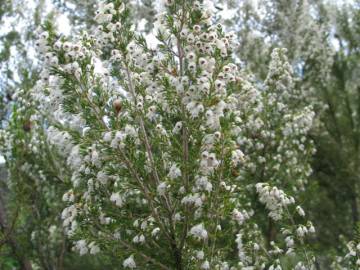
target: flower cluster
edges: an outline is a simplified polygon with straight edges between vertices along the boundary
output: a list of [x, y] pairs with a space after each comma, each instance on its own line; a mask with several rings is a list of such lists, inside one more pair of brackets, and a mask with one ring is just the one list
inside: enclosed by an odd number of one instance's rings
[[[269, 215], [272, 219], [277, 220], [281, 219], [284, 211], [288, 206], [295, 203], [295, 201], [293, 197], [289, 197], [281, 190], [280, 190], [276, 187], [271, 188], [269, 185], [262, 183], [257, 183], [256, 186], [257, 193], [259, 194], [259, 201], [264, 204], [269, 211]], [[299, 208], [296, 209], [301, 209], [298, 205]]]
[[335, 261], [331, 265], [333, 269], [340, 270], [354, 269], [358, 269], [360, 266], [360, 242], [356, 241], [351, 241], [346, 244], [346, 246], [347, 250], [344, 256], [337, 256]]
[[96, 242], [92, 242], [89, 244], [87, 244], [86, 240], [81, 240], [77, 241], [74, 247], [74, 250], [77, 250], [81, 256], [86, 254], [89, 253], [94, 255], [98, 253], [100, 251], [99, 247], [94, 243]]
[[264, 84], [264, 89], [261, 94], [262, 102], [244, 125], [243, 129], [239, 131], [242, 136], [238, 139], [244, 146], [243, 152], [247, 155], [248, 162], [245, 165], [252, 176], [257, 178], [261, 182], [268, 182], [276, 186], [283, 187], [287, 186], [289, 179], [292, 181], [291, 190], [285, 190], [298, 197], [299, 190], [304, 190], [308, 178], [312, 172], [309, 160], [314, 153], [314, 149], [312, 141], [308, 139], [308, 134], [313, 124], [313, 120], [315, 115], [311, 106], [302, 105], [299, 94], [294, 85], [292, 77], [292, 70], [287, 61], [285, 49], [275, 49], [272, 55], [269, 73]]
[[[10, 104], [11, 110], [6, 126], [0, 130], [0, 150], [5, 159], [8, 171], [7, 190], [11, 196], [6, 197], [7, 209], [10, 210], [12, 203], [16, 201], [16, 214], [13, 220], [12, 231], [36, 248], [31, 250], [31, 255], [38, 258], [47, 253], [47, 263], [55, 265], [61, 255], [61, 247], [65, 245], [65, 237], [59, 215], [64, 207], [64, 203], [60, 199], [65, 190], [69, 187], [66, 182], [68, 175], [66, 169], [61, 164], [63, 160], [58, 154], [57, 148], [52, 148], [52, 142], [65, 142], [58, 147], [60, 151], [71, 149], [69, 137], [62, 137], [62, 133], [57, 133], [58, 136], [51, 137], [51, 143], [46, 135], [46, 131], [53, 132], [45, 128], [45, 119], [42, 111], [38, 111], [39, 103], [33, 99], [29, 89], [20, 89], [11, 98], [15, 101]], [[38, 267], [44, 262], [34, 259], [33, 265]], [[9, 215], [11, 221], [13, 216]]]

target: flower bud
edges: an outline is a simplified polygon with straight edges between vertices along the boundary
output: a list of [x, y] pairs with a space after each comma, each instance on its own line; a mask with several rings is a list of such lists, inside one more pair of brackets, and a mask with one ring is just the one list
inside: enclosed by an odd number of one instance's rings
[[119, 114], [122, 108], [121, 100], [119, 99], [117, 99], [113, 101], [113, 107], [117, 115], [118, 114]]

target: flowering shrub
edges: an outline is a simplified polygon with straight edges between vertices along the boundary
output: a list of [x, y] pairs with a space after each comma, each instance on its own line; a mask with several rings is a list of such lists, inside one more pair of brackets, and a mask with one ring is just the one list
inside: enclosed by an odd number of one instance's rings
[[[164, 1], [164, 11], [157, 15], [156, 28], [158, 45], [154, 48], [148, 46], [145, 38], [132, 30], [127, 3], [118, 0], [100, 4], [95, 19], [99, 25], [94, 33], [85, 33], [74, 39], [58, 36], [50, 24], [44, 25], [36, 45], [43, 62], [41, 78], [30, 94], [36, 108], [27, 122], [31, 125], [42, 119], [38, 130], [44, 130], [45, 141], [52, 146], [47, 151], [54, 152], [61, 165], [50, 168], [57, 178], [68, 173], [67, 191], [60, 195], [66, 205], [60, 214], [66, 235], [73, 241], [73, 249], [81, 255], [107, 253], [122, 259], [124, 268], [157, 269], [313, 269], [314, 259], [306, 239], [316, 231], [298, 202], [311, 171], [309, 161], [314, 149], [307, 136], [312, 124], [313, 110], [301, 104], [292, 80], [292, 72], [282, 48], [274, 50], [268, 76], [264, 83], [255, 83], [232, 62], [232, 53], [237, 44], [233, 33], [226, 33], [222, 24], [217, 24], [206, 4], [196, 1]], [[10, 136], [6, 137], [9, 145], [15, 145]], [[35, 148], [33, 152], [46, 150]]]
[[[45, 129], [45, 118], [41, 112], [37, 110], [37, 102], [33, 100], [29, 91], [19, 90], [14, 97], [16, 101], [12, 108], [12, 113], [6, 130], [0, 130], [0, 139], [1, 151], [5, 157], [9, 174], [9, 193], [6, 197], [10, 202], [7, 208], [9, 214], [7, 223], [10, 228], [8, 234], [14, 239], [19, 238], [24, 241], [17, 244], [20, 250], [16, 250], [25, 258], [37, 258], [32, 261], [46, 270], [51, 267], [61, 267], [67, 243], [62, 227], [62, 223], [59, 214], [65, 205], [58, 196], [67, 190], [69, 176], [62, 164], [63, 160], [59, 157], [58, 152], [47, 140], [49, 130]], [[24, 264], [21, 269], [30, 269], [28, 265]]]
[[346, 255], [340, 256], [335, 256], [335, 260], [333, 262], [331, 266], [334, 269], [338, 270], [358, 269], [360, 266], [360, 245], [359, 238], [358, 236], [356, 240], [351, 241], [346, 244], [346, 251], [343, 253]]

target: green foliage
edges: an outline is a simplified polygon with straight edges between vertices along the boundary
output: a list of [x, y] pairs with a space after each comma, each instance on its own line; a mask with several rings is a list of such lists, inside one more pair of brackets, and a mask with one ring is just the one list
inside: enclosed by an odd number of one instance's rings
[[[251, 108], [244, 108], [241, 118], [246, 124], [258, 119], [272, 136], [264, 134], [254, 126], [243, 126], [242, 135], [257, 143], [243, 148], [248, 164], [239, 170], [227, 170], [223, 177], [230, 180], [236, 177], [247, 185], [238, 194], [250, 194], [249, 202], [256, 210], [254, 216], [260, 230], [249, 228], [269, 248], [272, 241], [283, 240], [279, 230], [292, 218], [281, 224], [274, 224], [267, 216], [261, 215], [267, 208], [258, 201], [259, 194], [248, 191], [257, 182], [266, 182], [281, 188], [296, 199], [306, 211], [306, 218], [313, 221], [316, 228], [316, 239], [311, 238], [303, 243], [306, 249], [314, 249], [319, 269], [355, 269], [356, 259], [340, 259], [338, 264], [332, 264], [335, 256], [349, 253], [360, 240], [359, 214], [360, 152], [360, 14], [359, 3], [343, 6], [328, 5], [323, 1], [290, 0], [260, 0], [259, 10], [249, 1], [214, 1], [217, 13], [223, 10], [222, 2], [227, 2], [229, 7], [238, 9], [237, 16], [226, 23], [234, 29], [240, 40], [240, 45], [234, 48], [233, 55], [224, 57], [217, 47], [214, 52], [216, 75], [234, 58], [241, 60], [241, 77], [247, 80], [227, 84], [228, 95], [240, 93], [239, 97], [246, 107], [251, 90], [248, 84], [261, 85], [261, 104], [251, 103]], [[0, 189], [7, 191], [6, 208], [8, 219], [14, 222], [14, 234], [22, 253], [33, 262], [33, 266], [43, 269], [100, 269], [105, 268], [118, 269], [131, 249], [113, 245], [111, 240], [103, 238], [98, 243], [104, 254], [79, 256], [71, 251], [71, 240], [89, 239], [98, 240], [94, 230], [89, 230], [104, 208], [111, 217], [122, 220], [109, 225], [103, 232], [111, 234], [118, 227], [124, 229], [131, 225], [134, 217], [145, 218], [148, 208], [139, 206], [135, 200], [119, 211], [106, 197], [110, 197], [107, 190], [98, 191], [100, 208], [94, 206], [89, 209], [89, 216], [81, 220], [77, 235], [67, 240], [59, 214], [66, 205], [59, 198], [72, 188], [72, 170], [61, 152], [48, 141], [47, 133], [50, 125], [72, 138], [72, 143], [80, 145], [80, 155], [85, 156], [95, 149], [102, 149], [107, 157], [112, 157], [113, 162], [104, 168], [105, 174], [121, 176], [127, 184], [119, 185], [119, 189], [136, 189], [137, 185], [132, 173], [119, 166], [124, 157], [100, 140], [108, 128], [120, 130], [129, 122], [118, 116], [113, 103], [121, 94], [114, 95], [104, 90], [104, 82], [94, 75], [91, 56], [79, 61], [80, 76], [73, 75], [61, 68], [51, 68], [51, 75], [60, 77], [59, 85], [64, 97], [62, 106], [65, 113], [82, 116], [87, 126], [86, 134], [79, 130], [75, 130], [66, 122], [54, 120], [51, 115], [38, 110], [40, 103], [32, 95], [35, 82], [42, 76], [26, 53], [35, 36], [35, 28], [43, 21], [42, 29], [49, 33], [48, 42], [72, 42], [74, 38], [57, 35], [53, 21], [43, 19], [43, 1], [38, 1], [35, 11], [30, 17], [27, 33], [18, 32], [15, 28], [7, 29], [0, 38], [0, 62], [3, 70], [0, 76], [0, 119], [5, 120], [0, 143], [9, 172], [8, 188], [4, 185]], [[105, 46], [99, 60], [109, 59], [114, 48], [124, 56], [128, 55], [128, 44], [133, 41], [147, 54], [153, 57], [156, 51], [146, 46], [146, 35], [152, 31], [156, 18], [155, 1], [127, 1], [124, 13], [115, 15], [112, 20], [121, 22], [124, 30], [115, 45]], [[48, 15], [48, 19], [57, 14], [67, 14], [72, 24], [72, 33], [96, 28], [95, 13], [97, 1], [63, 1], [53, 0], [56, 10]], [[181, 162], [183, 143], [180, 136], [171, 137], [170, 142], [175, 148], [168, 147], [165, 138], [158, 134], [152, 123], [146, 121], [145, 128], [150, 136], [156, 164], [161, 164], [165, 158], [162, 153], [166, 148], [172, 156], [177, 157], [181, 170], [192, 172], [199, 170], [197, 162]], [[166, 130], [171, 130], [176, 122], [183, 121], [198, 141], [189, 144], [189, 159], [197, 160], [201, 149], [202, 121], [172, 115], [159, 106], [155, 109], [164, 117], [162, 124]], [[179, 76], [180, 71], [173, 67], [177, 65], [179, 55], [174, 54], [173, 39], [166, 32], [158, 31], [159, 50], [165, 55], [154, 69], [155, 74], [164, 69], [173, 76]], [[303, 133], [284, 138], [284, 130], [303, 117], [302, 111], [307, 105], [316, 112], [315, 126], [302, 147], [293, 142], [302, 140]], [[21, 261], [7, 242], [2, 242], [6, 237], [3, 231], [0, 235], [0, 269], [11, 269], [19, 267]], [[127, 154], [140, 175], [147, 175], [145, 145], [140, 152], [135, 149], [136, 140], [128, 137], [125, 142], [129, 148]], [[165, 97], [170, 107], [181, 107], [181, 101], [173, 98], [177, 90], [167, 76], [152, 79], [166, 90]], [[217, 238], [228, 261], [237, 257], [235, 244], [227, 236], [235, 232], [226, 231]], [[22, 9], [14, 5], [15, 1], [6, 0], [0, 2], [0, 21], [22, 13]], [[278, 50], [281, 74], [268, 75], [268, 66], [272, 61], [270, 55], [275, 47], [287, 47], [287, 53]], [[165, 264], [174, 265], [174, 259], [167, 251], [142, 247], [140, 251], [161, 259]], [[110, 73], [128, 89], [127, 77], [122, 70], [125, 63], [114, 63]], [[177, 39], [181, 34], [175, 18], [168, 14], [164, 19], [169, 30]], [[284, 269], [291, 269], [305, 254], [292, 257], [278, 256]], [[285, 158], [289, 149], [301, 150], [295, 157], [303, 166], [300, 171], [292, 168], [294, 160]], [[230, 130], [238, 115], [230, 115], [219, 120], [222, 130]], [[194, 82], [202, 73], [201, 69], [188, 70], [189, 61], [184, 59], [185, 73]], [[235, 205], [224, 192], [223, 215], [230, 216]], [[128, 100], [122, 100], [121, 109], [129, 112], [134, 119], [141, 117]], [[88, 51], [98, 46], [91, 36], [82, 35], [81, 42]], [[189, 18], [189, 29], [202, 19], [201, 10], [193, 10]], [[220, 99], [210, 94], [202, 101], [205, 107], [217, 106]], [[234, 144], [231, 140], [226, 139], [215, 147], [215, 152], [220, 155], [223, 147], [230, 149]], [[61, 49], [57, 54], [60, 66], [69, 63], [67, 52]], [[144, 35], [134, 33], [132, 26], [138, 27], [141, 19], [145, 19]], [[138, 95], [146, 96], [147, 88], [138, 83], [134, 89]], [[177, 1], [167, 8], [172, 15], [184, 1]], [[136, 74], [142, 69], [126, 62], [126, 67]], [[162, 165], [156, 165], [161, 176], [168, 174]], [[285, 103], [285, 110], [273, 104], [274, 95], [277, 102]], [[87, 182], [81, 182], [76, 193], [87, 188]], [[254, 236], [249, 234], [242, 240], [248, 245]], [[47, 97], [53, 93], [52, 87], [44, 87]], [[179, 183], [170, 180], [171, 187], [180, 189]], [[227, 229], [230, 225], [224, 219], [220, 224]], [[230, 156], [224, 158], [224, 164], [231, 164]], [[102, 31], [108, 35], [111, 31], [103, 25]], [[145, 262], [146, 269], [158, 267]], [[180, 193], [174, 193], [175, 200], [181, 200]], [[207, 220], [204, 225], [211, 227], [213, 220]], [[351, 245], [346, 250], [345, 243], [352, 239]], [[217, 28], [217, 34], [221, 37], [223, 29]], [[121, 1], [112, 1], [118, 9]], [[312, 156], [312, 146], [316, 147], [316, 154]], [[158, 241], [167, 242], [163, 234]], [[189, 245], [197, 246], [196, 241], [189, 241]], [[163, 209], [158, 212], [164, 216], [167, 211]], [[156, 188], [149, 195], [156, 196]], [[184, 2], [191, 8], [192, 1]], [[184, 39], [179, 45], [187, 46]], [[40, 119], [34, 119], [33, 115], [40, 115]], [[150, 106], [145, 105], [143, 110], [149, 110]], [[214, 232], [209, 231], [210, 238], [214, 236]], [[230, 136], [230, 132], [225, 132], [224, 136]], [[83, 172], [79, 177], [86, 178]], [[215, 195], [211, 202], [216, 203]], [[309, 181], [311, 167], [313, 172]], [[127, 215], [132, 211], [134, 216]]]

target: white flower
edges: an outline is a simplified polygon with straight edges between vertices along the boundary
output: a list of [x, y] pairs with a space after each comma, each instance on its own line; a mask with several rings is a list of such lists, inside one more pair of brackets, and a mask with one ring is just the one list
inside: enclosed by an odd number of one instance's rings
[[181, 202], [183, 204], [189, 205], [193, 204], [197, 207], [201, 207], [203, 203], [201, 198], [199, 194], [197, 193], [193, 194], [190, 194], [184, 197]]
[[157, 192], [160, 196], [164, 196], [167, 188], [167, 184], [165, 182], [161, 182], [157, 187]]
[[181, 175], [181, 170], [178, 168], [176, 164], [174, 164], [170, 167], [169, 172], [167, 176], [171, 179], [173, 180], [181, 176], [182, 174]]
[[241, 212], [236, 209], [234, 209], [232, 214], [233, 218], [233, 219], [237, 221], [239, 225], [242, 225], [246, 219], [247, 220], [249, 218], [249, 214], [244, 210]]
[[124, 133], [129, 136], [132, 137], [136, 137], [137, 135], [137, 133], [134, 127], [129, 125], [126, 125], [125, 128]]
[[133, 239], [133, 243], [140, 244], [144, 243], [145, 241], [145, 237], [142, 233], [141, 235], [136, 235]]
[[197, 225], [196, 225], [191, 228], [190, 230], [190, 234], [196, 238], [200, 240], [206, 240], [208, 238], [208, 234], [202, 223]]
[[282, 217], [284, 211], [284, 207], [288, 207], [286, 206], [292, 204], [295, 202], [294, 198], [286, 195], [283, 191], [278, 189], [277, 187], [273, 187], [271, 188], [268, 184], [264, 183], [258, 183], [255, 185], [256, 189], [256, 190], [259, 195], [259, 201], [264, 204], [265, 204], [265, 206], [269, 211], [269, 217], [270, 217], [275, 220], [280, 220]]
[[87, 245], [86, 240], [82, 239], [82, 240], [77, 241], [75, 247], [79, 252], [80, 256], [84, 255], [88, 253], [88, 249]]
[[95, 16], [95, 21], [96, 19], [97, 23], [101, 24], [105, 23], [109, 23], [112, 19], [112, 14], [105, 14], [101, 13]]
[[234, 151], [232, 151], [232, 162], [233, 166], [237, 166], [239, 163], [244, 162], [244, 155], [242, 151], [238, 149]]
[[182, 122], [177, 122], [175, 125], [175, 126], [172, 132], [174, 133], [172, 134], [178, 134], [182, 128]]
[[89, 245], [90, 250], [90, 254], [94, 255], [100, 252], [100, 248], [94, 243], [96, 242], [91, 242]]
[[303, 209], [299, 206], [298, 207], [297, 205], [296, 210], [300, 216], [304, 217], [305, 215], [305, 213]]
[[104, 141], [106, 142], [110, 142], [112, 139], [112, 133], [110, 132], [105, 132], [103, 138]]
[[110, 217], [106, 217], [102, 212], [99, 217], [99, 220], [101, 224], [105, 225], [110, 224], [111, 220], [111, 219]]
[[289, 236], [285, 238], [285, 241], [288, 248], [290, 248], [294, 246], [294, 241], [292, 237], [290, 236]]
[[158, 228], [153, 229], [151, 233], [151, 234], [153, 237], [157, 236], [160, 231], [160, 228], [156, 227]]
[[205, 255], [204, 252], [205, 251], [199, 250], [201, 251], [197, 251], [196, 254], [196, 258], [199, 260], [203, 260]]
[[99, 171], [97, 175], [97, 179], [101, 184], [106, 185], [109, 178], [109, 176], [103, 171]]
[[300, 238], [304, 237], [307, 232], [307, 230], [305, 226], [301, 225], [297, 228], [296, 232], [297, 234]]
[[209, 269], [210, 269], [210, 265], [209, 261], [206, 260], [206, 261], [202, 263], [201, 268], [202, 269], [206, 270]]
[[[311, 222], [308, 230], [309, 233], [315, 233], [316, 229], [315, 231], [315, 228]], [[360, 252], [360, 249], [359, 250]]]
[[242, 238], [242, 233], [241, 235], [240, 233], [236, 235], [236, 237], [235, 241], [237, 245], [238, 252], [238, 256], [241, 261], [245, 261], [244, 260], [246, 257], [243, 245]]
[[65, 202], [74, 202], [75, 197], [73, 191], [74, 190], [69, 190], [69, 191], [63, 194], [62, 200]]
[[123, 200], [122, 196], [118, 193], [112, 193], [111, 198], [110, 196], [110, 201], [115, 203], [117, 205], [115, 206], [122, 207], [124, 203]]
[[136, 268], [136, 263], [135, 263], [133, 255], [131, 255], [131, 256], [124, 260], [123, 262], [123, 266], [124, 268], [128, 268], [132, 269]]
[[195, 181], [196, 187], [200, 190], [204, 190], [208, 192], [210, 192], [212, 191], [212, 187], [213, 187], [211, 183], [209, 182], [207, 177], [206, 176], [202, 176], [200, 177], [196, 177], [196, 183]]

